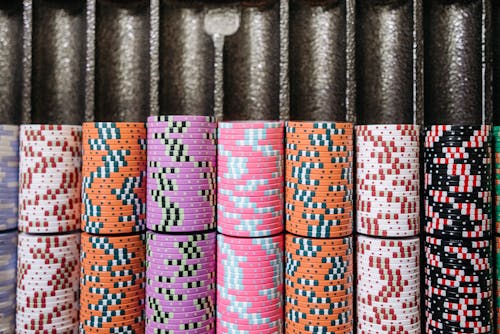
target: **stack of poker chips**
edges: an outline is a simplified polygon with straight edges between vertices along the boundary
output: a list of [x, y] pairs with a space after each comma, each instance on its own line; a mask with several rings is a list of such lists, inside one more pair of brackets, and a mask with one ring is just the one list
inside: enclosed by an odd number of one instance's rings
[[398, 239], [384, 239], [358, 235], [357, 240], [357, 330], [358, 334], [377, 333], [420, 333], [420, 278], [419, 269], [420, 243], [418, 238]]
[[2, 191], [0, 194], [0, 232], [17, 229], [18, 219], [18, 187], [19, 165], [19, 126], [13, 125], [8, 125], [0, 124], [0, 182], [2, 185]]
[[418, 125], [364, 125], [356, 127], [356, 192], [357, 196], [356, 227], [357, 232], [364, 235], [380, 237], [392, 237], [396, 238], [417, 236], [420, 231], [420, 199], [419, 195], [420, 179], [420, 172], [419, 155], [420, 147], [419, 138], [420, 134]]
[[20, 130], [19, 214], [18, 227], [20, 231], [18, 251], [17, 300], [16, 333], [48, 332], [61, 329], [61, 332], [73, 332], [78, 330], [79, 240], [81, 197], [81, 126], [65, 125], [21, 125]]
[[81, 188], [81, 126], [63, 125], [21, 125], [20, 131], [19, 216], [19, 230], [28, 233], [40, 234], [69, 232], [79, 230], [80, 226]]
[[146, 298], [146, 333], [197, 333], [202, 334], [215, 333], [215, 289], [216, 231], [211, 232], [191, 234], [161, 234], [147, 231], [147, 275]]
[[420, 330], [420, 286], [419, 265], [420, 199], [419, 195], [420, 181], [420, 140], [419, 125], [388, 124], [386, 125], [364, 125], [356, 126], [356, 192], [357, 196], [356, 229], [358, 233], [357, 246], [357, 326], [359, 334], [368, 333], [383, 332], [385, 327], [397, 332], [407, 331], [412, 333]]
[[80, 286], [81, 294], [80, 333], [144, 333], [144, 327], [145, 247], [146, 209], [146, 127], [144, 123], [127, 123], [98, 122], [83, 124], [83, 136], [82, 231], [81, 275]]
[[16, 289], [17, 243], [18, 232], [15, 230], [0, 232], [0, 333], [14, 333], [16, 320], [15, 316], [16, 306]]
[[0, 333], [10, 333], [14, 332], [15, 324], [16, 260], [17, 235], [18, 213], [18, 186], [19, 164], [19, 126], [15, 125], [8, 125], [0, 124], [0, 181], [2, 185], [2, 191], [0, 194]]
[[64, 234], [47, 236], [48, 235], [33, 235], [22, 232], [19, 236], [18, 252], [17, 307], [16, 333], [78, 333], [78, 308], [80, 240], [79, 233]]
[[285, 313], [286, 331], [292, 333], [349, 333], [353, 331], [353, 242], [352, 235], [353, 213], [353, 125], [348, 123], [322, 122], [286, 122], [286, 228], [287, 232], [285, 250], [286, 269], [285, 273], [286, 299]]
[[148, 202], [147, 223], [147, 271], [146, 294], [146, 333], [215, 333], [215, 295], [216, 227], [215, 205], [216, 189], [216, 123], [214, 118], [205, 116], [170, 115], [148, 117], [148, 167], [147, 198]]
[[217, 224], [218, 232], [228, 236], [243, 237], [259, 237], [275, 235], [283, 232], [283, 160], [284, 150], [283, 146], [284, 136], [282, 122], [268, 121], [257, 121], [253, 122], [219, 122], [218, 137], [218, 149], [217, 184], [218, 188], [217, 205], [218, 209]]
[[440, 332], [469, 332], [482, 333], [491, 332], [493, 327], [492, 309], [493, 285], [491, 258], [491, 202], [491, 165], [490, 126], [469, 126], [435, 125], [426, 127], [424, 149], [425, 195], [424, 199], [426, 240], [425, 245], [425, 303], [426, 329], [429, 333]]
[[286, 234], [286, 305], [285, 309], [286, 317], [286, 333], [353, 333], [352, 319], [353, 303], [353, 242], [352, 237], [329, 239], [320, 239], [300, 237], [290, 234]]
[[148, 118], [148, 140], [147, 195], [148, 205], [147, 226], [149, 230], [163, 233], [200, 232], [215, 229], [216, 169], [216, 131], [217, 125], [212, 117], [204, 116], [153, 116]]
[[242, 238], [226, 236], [219, 233], [217, 243], [217, 333], [283, 333], [283, 262], [284, 240], [283, 235], [259, 238]]
[[218, 167], [217, 227], [219, 234], [218, 238], [217, 277], [217, 312], [218, 332], [223, 333], [245, 332], [250, 333], [281, 333], [283, 329], [283, 254], [284, 246], [283, 229], [283, 189], [284, 123], [277, 121], [251, 121], [247, 122], [219, 122], [218, 135]]
[[126, 235], [91, 235], [87, 233], [82, 233], [81, 271], [80, 276], [81, 287], [80, 294], [81, 305], [80, 310], [80, 333], [144, 333], [144, 302], [145, 294], [144, 289], [146, 264], [145, 259], [145, 233]]

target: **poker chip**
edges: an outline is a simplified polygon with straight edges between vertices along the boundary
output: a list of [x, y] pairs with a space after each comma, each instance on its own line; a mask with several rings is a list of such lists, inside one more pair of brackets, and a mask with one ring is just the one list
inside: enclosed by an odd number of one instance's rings
[[[419, 184], [420, 180], [419, 149], [419, 125], [364, 125], [355, 127], [356, 137], [356, 147], [357, 169], [356, 175], [357, 185], [357, 208], [356, 229], [358, 233], [369, 236], [388, 237], [409, 237], [419, 235], [420, 225], [419, 213], [420, 209]], [[372, 215], [378, 213], [407, 214], [414, 213], [411, 219], [393, 217], [389, 219], [381, 219]], [[404, 183], [404, 189], [393, 184], [394, 180]], [[381, 164], [379, 155], [373, 153], [388, 154]], [[416, 162], [400, 162], [400, 159], [405, 159]]]
[[240, 238], [218, 234], [217, 239], [217, 331], [224, 333], [242, 332], [255, 333], [283, 332], [283, 299], [284, 295], [283, 278], [283, 263], [284, 239], [282, 234], [271, 237], [255, 238]]
[[283, 189], [284, 175], [283, 161], [284, 151], [283, 145], [284, 137], [283, 123], [275, 121], [254, 121], [250, 122], [221, 122], [217, 131], [218, 142], [217, 151], [217, 231], [227, 236], [244, 237], [264, 237], [278, 234], [282, 232], [284, 228], [282, 219], [284, 195]]
[[95, 234], [113, 234], [134, 233], [144, 231], [146, 227], [146, 129], [145, 123], [126, 123], [98, 122], [96, 123], [84, 123], [82, 130], [83, 134], [82, 203], [81, 227], [84, 232]]
[[161, 234], [147, 231], [147, 242], [146, 299], [145, 303], [146, 325], [146, 332], [151, 333], [167, 332], [172, 333], [182, 332], [213, 333], [215, 326], [215, 301], [216, 277], [215, 273], [216, 241], [216, 232], [185, 234]]
[[83, 232], [81, 236], [82, 249], [81, 254], [80, 287], [80, 333], [144, 333], [144, 306], [146, 274], [145, 234], [97, 236]]
[[286, 260], [285, 273], [286, 300], [285, 305], [285, 321], [286, 331], [292, 333], [323, 333], [352, 332], [353, 322], [353, 288], [354, 284], [353, 269], [353, 245], [352, 237], [348, 237], [333, 239], [317, 239], [295, 236], [287, 233], [285, 244], [285, 256]]
[[491, 265], [492, 247], [490, 240], [486, 239], [448, 239], [427, 235], [425, 239], [424, 252], [425, 260], [425, 301], [426, 329], [430, 332], [490, 333], [493, 328], [493, 274]]
[[213, 118], [204, 116], [152, 116], [148, 118], [147, 126], [148, 131], [147, 170], [147, 228], [152, 231], [166, 233], [184, 232], [182, 233], [199, 232], [215, 229], [216, 225], [216, 173], [217, 147], [215, 141], [216, 129], [217, 125]]
[[15, 331], [16, 313], [16, 289], [17, 255], [17, 244], [18, 232], [16, 230], [0, 233], [0, 294], [1, 298], [0, 305], [0, 333], [12, 333]]
[[353, 188], [353, 125], [349, 123], [319, 122], [286, 122], [286, 192], [285, 223], [287, 232], [306, 237], [335, 238], [351, 235], [352, 231], [353, 206], [352, 202]]
[[[19, 218], [18, 223], [20, 232], [43, 234], [77, 231], [80, 227], [81, 193], [81, 126], [65, 125], [21, 125], [19, 130], [20, 142], [19, 149], [20, 153], [19, 172]], [[16, 202], [11, 201], [12, 205]]]
[[79, 300], [78, 296], [79, 290], [80, 252], [80, 233], [74, 233], [55, 235], [32, 235], [21, 232], [18, 237], [17, 282], [17, 297], [16, 333], [74, 333], [78, 331]]
[[491, 155], [490, 140], [490, 126], [446, 126], [436, 125], [425, 127], [424, 152], [424, 196], [425, 230], [427, 234], [435, 237], [452, 238], [462, 238], [466, 237], [479, 238], [485, 238], [491, 236], [491, 213], [492, 209], [490, 159]]
[[0, 194], [0, 232], [17, 228], [18, 220], [18, 194], [19, 162], [19, 126], [13, 125], [0, 124], [0, 181], [3, 186], [3, 190]]
[[419, 263], [420, 251], [420, 243], [418, 238], [392, 239], [381, 239], [374, 237], [358, 235], [357, 240], [357, 328], [360, 333], [370, 333], [376, 328], [391, 328], [393, 332], [401, 333], [414, 328], [420, 329], [420, 267]]

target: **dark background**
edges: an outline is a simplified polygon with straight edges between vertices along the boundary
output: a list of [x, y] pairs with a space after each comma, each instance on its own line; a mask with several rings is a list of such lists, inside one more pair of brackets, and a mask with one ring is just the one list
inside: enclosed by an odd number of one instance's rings
[[499, 103], [500, 67], [500, 1], [472, 0], [346, 0], [265, 0], [243, 1], [135, 0], [26, 0], [22, 1], [0, 0], [0, 123], [47, 123], [78, 124], [84, 121], [143, 121], [148, 114], [212, 114], [214, 101], [214, 50], [212, 40], [203, 30], [205, 11], [217, 8], [237, 8], [240, 12], [240, 29], [224, 40], [224, 120], [261, 119], [278, 119], [352, 121], [362, 124], [390, 123], [461, 124], [500, 123]]

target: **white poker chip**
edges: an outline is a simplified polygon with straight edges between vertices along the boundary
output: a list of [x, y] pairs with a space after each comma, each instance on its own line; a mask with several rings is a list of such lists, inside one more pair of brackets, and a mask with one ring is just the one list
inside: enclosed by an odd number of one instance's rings
[[19, 235], [18, 250], [17, 314], [16, 319], [16, 327], [20, 333], [27, 333], [35, 329], [41, 332], [57, 328], [67, 328], [75, 333], [78, 329], [78, 299], [80, 268], [80, 243], [79, 233], [55, 235], [33, 235], [22, 233]]

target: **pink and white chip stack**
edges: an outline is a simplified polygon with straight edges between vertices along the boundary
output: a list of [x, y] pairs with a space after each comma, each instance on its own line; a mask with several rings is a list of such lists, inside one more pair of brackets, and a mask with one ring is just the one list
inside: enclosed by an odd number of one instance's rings
[[80, 250], [81, 160], [81, 126], [65, 125], [21, 125], [20, 130], [19, 214], [18, 229], [22, 232], [19, 236], [18, 251], [17, 308], [16, 326], [18, 333], [78, 333], [79, 254]]
[[393, 124], [395, 125], [362, 125], [356, 127], [357, 199], [356, 230], [358, 234], [357, 243], [357, 290], [357, 326], [359, 334], [397, 332], [420, 333], [420, 277], [419, 272], [420, 194], [420, 130], [418, 125]]
[[217, 184], [217, 229], [219, 233], [217, 240], [217, 333], [281, 333], [284, 327], [282, 306], [284, 295], [283, 273], [284, 243], [283, 233], [284, 229], [283, 215], [284, 201], [284, 123], [277, 121], [251, 121], [247, 122], [220, 122], [218, 130]]

